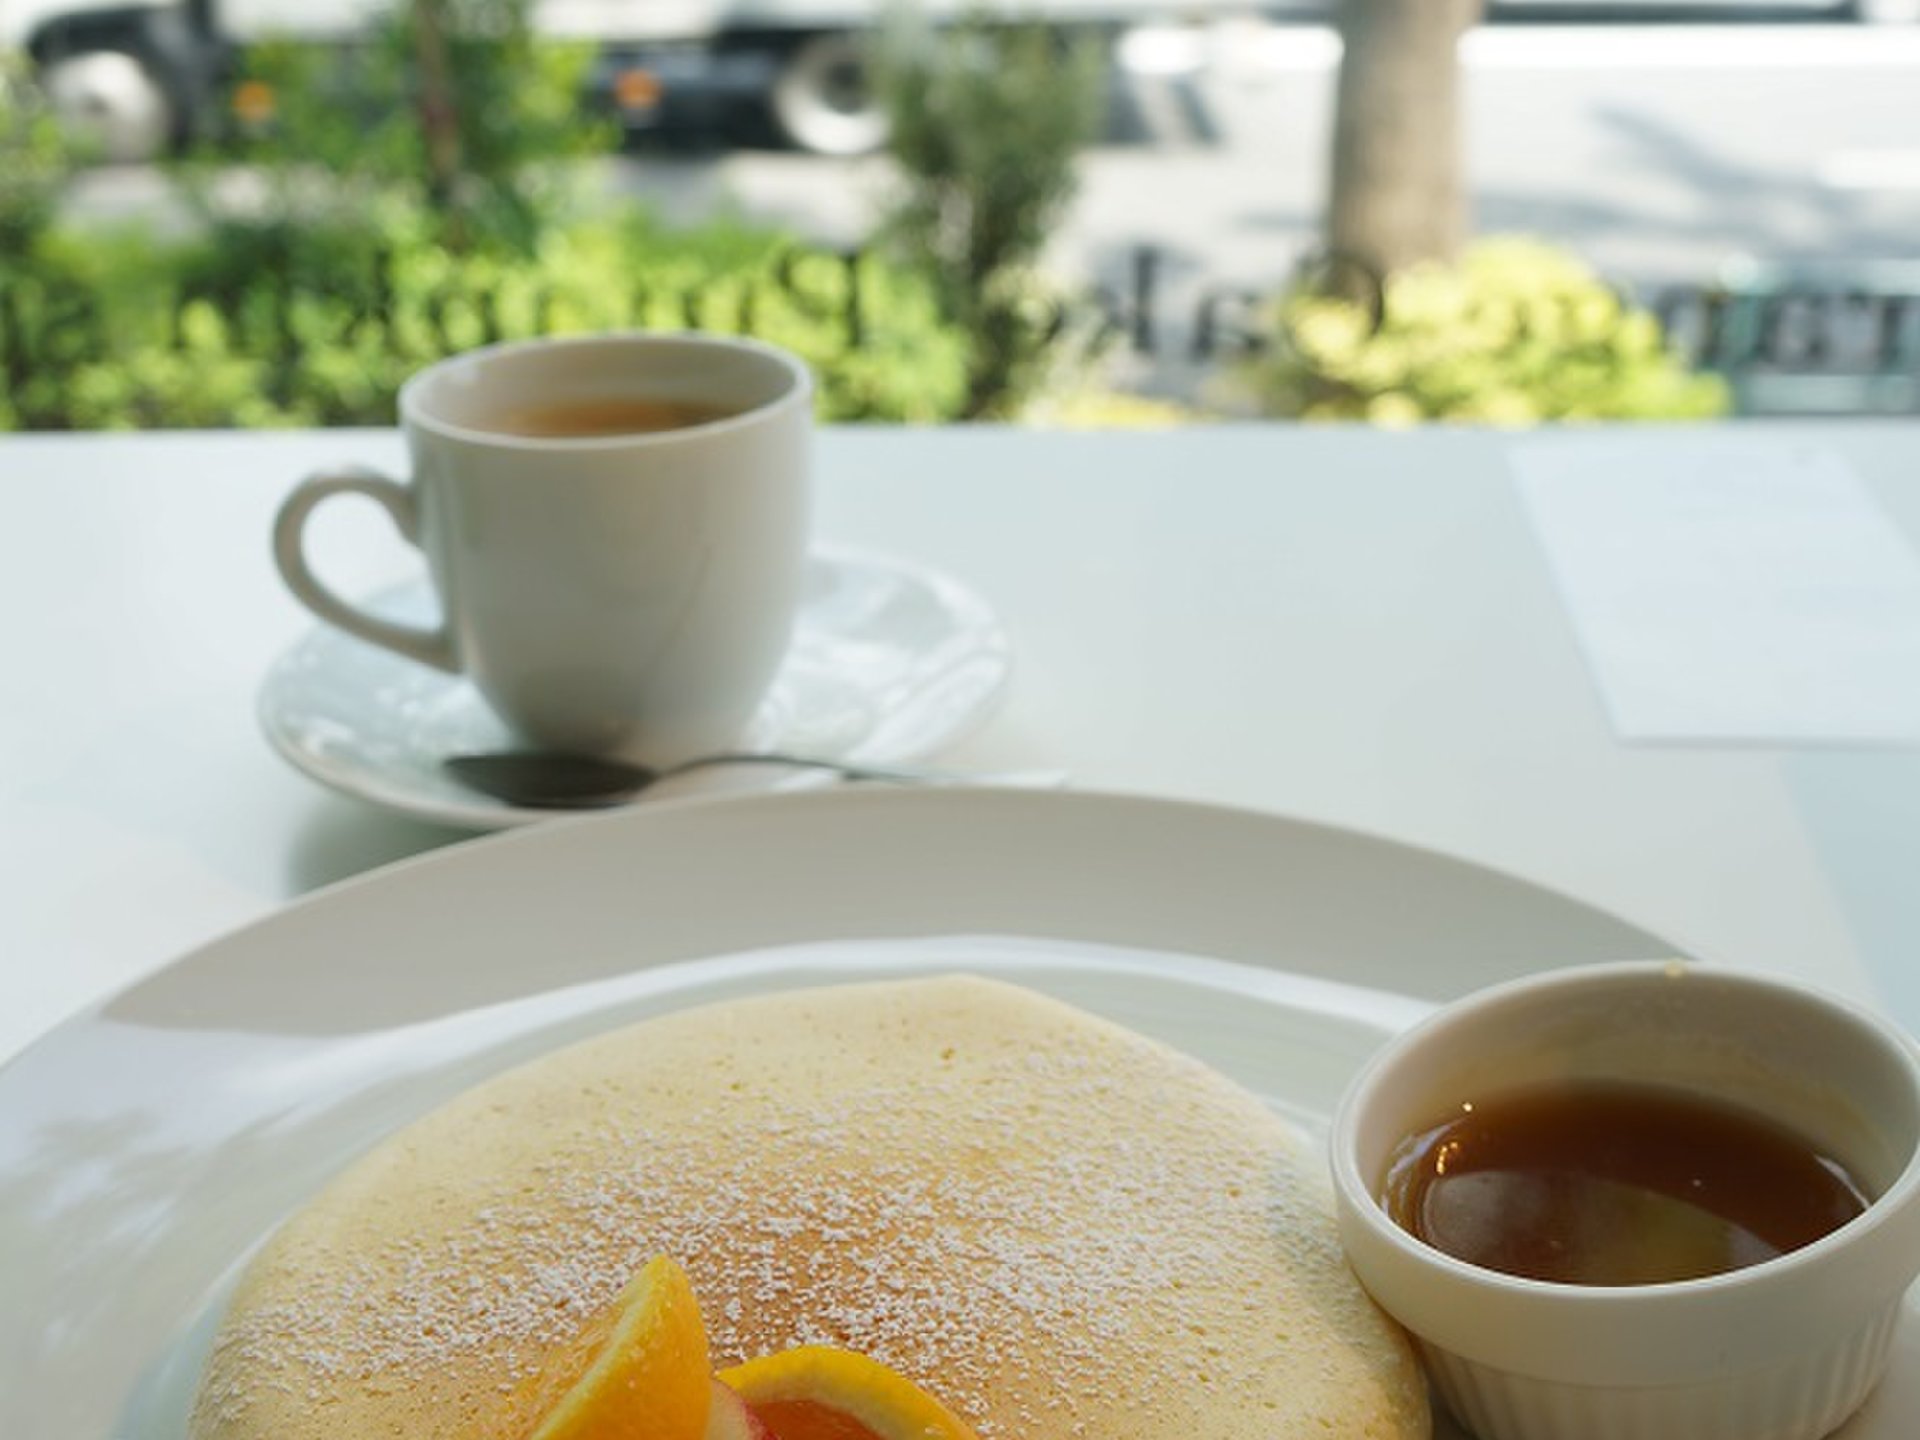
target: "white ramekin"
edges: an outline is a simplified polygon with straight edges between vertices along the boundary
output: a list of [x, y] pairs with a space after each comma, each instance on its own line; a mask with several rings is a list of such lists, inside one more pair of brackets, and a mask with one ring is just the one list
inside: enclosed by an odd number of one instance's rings
[[[1796, 985], [1717, 967], [1648, 961], [1556, 971], [1480, 992], [1443, 1008], [1381, 1048], [1349, 1088], [1333, 1121], [1331, 1161], [1342, 1238], [1355, 1274], [1381, 1307], [1412, 1333], [1443, 1402], [1482, 1440], [1819, 1440], [1856, 1409], [1881, 1377], [1905, 1292], [1920, 1269], [1920, 1045], [1889, 1022], [1848, 1003]], [[1378, 1197], [1394, 1145], [1479, 1096], [1560, 1079], [1625, 1080], [1679, 1087], [1774, 1116], [1846, 1163], [1874, 1198], [1863, 1215], [1811, 1245], [1759, 1265], [1697, 1280], [1645, 1286], [1593, 1287], [1521, 1279], [1460, 1261], [1416, 1239], [1390, 1219]]]

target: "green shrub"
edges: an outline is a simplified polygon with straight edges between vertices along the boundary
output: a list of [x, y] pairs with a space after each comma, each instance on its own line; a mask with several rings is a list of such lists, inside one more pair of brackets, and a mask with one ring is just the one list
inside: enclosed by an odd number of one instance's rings
[[373, 14], [364, 41], [346, 48], [270, 39], [247, 47], [232, 88], [233, 127], [218, 143], [175, 168], [207, 219], [216, 223], [226, 214], [212, 182], [234, 161], [247, 164], [265, 183], [255, 214], [303, 221], [406, 214], [429, 224], [436, 239], [459, 251], [500, 247], [526, 252], [566, 206], [576, 168], [567, 162], [613, 150], [619, 134], [611, 120], [587, 118], [581, 104], [596, 51], [592, 44], [541, 39], [533, 31], [530, 0], [392, 0]]
[[1378, 331], [1363, 305], [1312, 292], [1294, 292], [1278, 301], [1275, 323], [1281, 337], [1271, 353], [1249, 365], [1244, 377], [1264, 413], [1291, 417], [1405, 424], [1439, 420], [1520, 426], [1544, 421], [1683, 420], [1717, 417], [1728, 409], [1729, 393], [1717, 377], [1692, 373], [1666, 340], [1655, 316], [1620, 296], [1577, 259], [1550, 245], [1526, 238], [1495, 238], [1473, 245], [1457, 266], [1421, 265], [1389, 277]]
[[[68, 162], [44, 116], [0, 73], [0, 373], [0, 430], [392, 424], [397, 390], [409, 374], [449, 354], [488, 343], [567, 333], [637, 328], [752, 333], [794, 351], [813, 368], [823, 419], [929, 422], [955, 418], [967, 402], [969, 348], [962, 323], [944, 317], [934, 278], [883, 257], [848, 258], [800, 245], [779, 231], [726, 221], [673, 230], [632, 211], [584, 219], [565, 189], [580, 157], [608, 148], [613, 131], [579, 114], [590, 48], [534, 40], [527, 0], [394, 0], [360, 46], [345, 50], [288, 42], [250, 47], [234, 91], [235, 131], [174, 170], [198, 222], [182, 237], [54, 224]], [[238, 160], [253, 180], [238, 197], [228, 181]]]
[[186, 240], [66, 229], [46, 233], [28, 254], [0, 266], [0, 429], [129, 428], [382, 425], [394, 422], [396, 390], [407, 375], [440, 357], [481, 344], [553, 334], [635, 328], [751, 333], [793, 350], [814, 368], [823, 419], [936, 422], [958, 415], [966, 394], [966, 344], [957, 327], [942, 319], [929, 281], [879, 257], [849, 258], [799, 246], [777, 232], [724, 223], [680, 231], [631, 216], [545, 229], [531, 254], [450, 252], [436, 243], [428, 224], [399, 214], [364, 222], [225, 224]]
[[0, 256], [16, 255], [31, 247], [53, 219], [62, 188], [71, 169], [72, 157], [57, 125], [33, 83], [25, 57], [0, 51]]
[[940, 31], [897, 17], [880, 52], [880, 90], [890, 118], [889, 147], [900, 173], [899, 188], [880, 230], [903, 258], [924, 268], [934, 281], [943, 310], [959, 324], [968, 340], [965, 418], [1004, 418], [1017, 414], [1063, 349], [1062, 307], [1038, 274], [1037, 261], [1077, 185], [1077, 156], [1094, 131], [1103, 98], [1101, 58], [1087, 46], [1065, 50], [1054, 33], [1042, 25], [996, 23], [977, 5], [958, 24]]

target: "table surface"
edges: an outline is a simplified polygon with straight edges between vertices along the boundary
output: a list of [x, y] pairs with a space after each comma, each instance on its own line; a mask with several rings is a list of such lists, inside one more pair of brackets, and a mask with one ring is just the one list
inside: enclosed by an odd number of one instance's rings
[[[1064, 767], [1080, 787], [1221, 802], [1325, 821], [1432, 847], [1524, 877], [1612, 912], [1699, 955], [1805, 977], [1880, 1003], [1920, 1030], [1920, 893], [1910, 865], [1920, 827], [1920, 749], [1624, 745], [1613, 735], [1519, 502], [1499, 433], [1241, 426], [1150, 434], [831, 429], [819, 439], [817, 537], [922, 560], [964, 579], [1003, 614], [1018, 667], [1004, 706], [944, 759], [979, 768]], [[266, 538], [273, 509], [302, 473], [345, 460], [399, 468], [403, 449], [392, 431], [0, 438], [0, 1059], [69, 1014], [193, 947], [312, 889], [423, 850], [472, 838], [329, 793], [282, 764], [256, 730], [254, 692], [271, 660], [311, 625], [272, 571]], [[1910, 535], [1920, 535], [1920, 425], [1738, 426], [1839, 449]], [[323, 569], [343, 592], [367, 591], [417, 573], [418, 559], [370, 512], [326, 517], [314, 536]]]

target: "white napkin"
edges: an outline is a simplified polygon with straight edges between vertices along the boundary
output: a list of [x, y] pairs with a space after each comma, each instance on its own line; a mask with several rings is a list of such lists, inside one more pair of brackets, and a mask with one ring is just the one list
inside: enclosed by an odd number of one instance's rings
[[1775, 743], [1920, 743], [1920, 562], [1912, 545], [1840, 456], [1826, 448], [1767, 438], [1666, 433], [1571, 436], [1518, 442], [1511, 453], [1519, 490], [1616, 732], [1626, 740]]

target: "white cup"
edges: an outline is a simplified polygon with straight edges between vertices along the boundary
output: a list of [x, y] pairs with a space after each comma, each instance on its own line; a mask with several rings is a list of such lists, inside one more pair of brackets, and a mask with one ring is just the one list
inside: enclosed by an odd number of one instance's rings
[[[697, 335], [624, 334], [512, 343], [462, 354], [422, 370], [403, 386], [398, 405], [413, 468], [406, 483], [355, 467], [302, 480], [281, 506], [273, 532], [276, 563], [293, 593], [325, 622], [421, 663], [467, 676], [508, 726], [532, 746], [663, 764], [736, 745], [769, 687], [788, 645], [807, 552], [812, 385], [804, 364], [782, 350], [748, 339]], [[377, 501], [426, 559], [444, 619], [435, 629], [400, 624], [349, 605], [314, 575], [303, 551], [304, 524], [318, 504], [341, 493]], [[723, 418], [641, 433], [551, 436], [516, 433], [510, 417], [557, 405], [590, 405], [638, 398], [712, 405]]]

